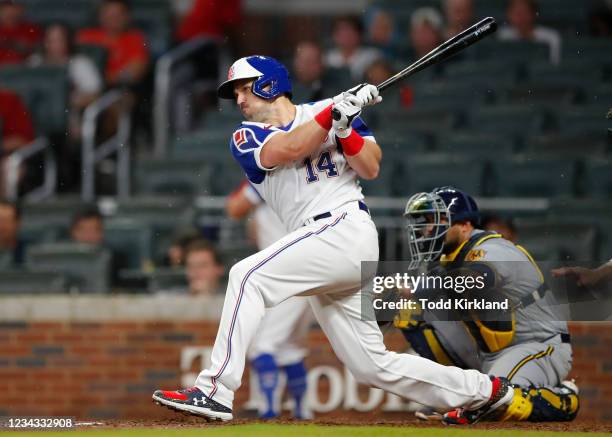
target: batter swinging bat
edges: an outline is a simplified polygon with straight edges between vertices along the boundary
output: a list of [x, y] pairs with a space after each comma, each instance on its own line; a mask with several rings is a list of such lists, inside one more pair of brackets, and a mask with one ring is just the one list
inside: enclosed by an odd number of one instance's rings
[[403, 79], [412, 75], [430, 66], [448, 58], [479, 41], [485, 37], [495, 32], [497, 28], [497, 24], [493, 17], [487, 17], [479, 22], [448, 40], [412, 64], [393, 76], [383, 82], [376, 87], [381, 92]]

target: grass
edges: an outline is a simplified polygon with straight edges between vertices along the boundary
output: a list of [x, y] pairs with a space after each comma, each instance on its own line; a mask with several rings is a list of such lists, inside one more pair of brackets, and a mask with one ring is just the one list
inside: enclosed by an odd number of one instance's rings
[[352, 436], [375, 437], [379, 436], [390, 437], [398, 436], [419, 437], [513, 437], [517, 435], [524, 437], [544, 437], [548, 436], [563, 437], [585, 436], [592, 437], [609, 437], [610, 434], [600, 433], [534, 431], [528, 431], [512, 429], [500, 430], [489, 430], [449, 428], [421, 428], [374, 426], [336, 426], [302, 425], [252, 424], [252, 425], [218, 426], [195, 428], [144, 428], [122, 429], [80, 429], [72, 431], [47, 431], [42, 434], [38, 432], [0, 432], [0, 436], [13, 436], [52, 437], [84, 435], [95, 437], [111, 436], [116, 437], [189, 437], [193, 436], [222, 437], [238, 436], [243, 437], [286, 437], [327, 437]]

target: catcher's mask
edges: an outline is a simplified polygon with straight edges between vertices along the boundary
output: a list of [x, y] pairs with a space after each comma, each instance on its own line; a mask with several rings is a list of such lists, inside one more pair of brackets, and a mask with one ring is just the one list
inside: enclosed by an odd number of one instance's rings
[[443, 250], [445, 235], [448, 231], [451, 225], [451, 214], [442, 197], [434, 192], [428, 193], [422, 192], [414, 195], [408, 200], [404, 214], [406, 221], [406, 228], [412, 263], [428, 262], [437, 260], [440, 256]]

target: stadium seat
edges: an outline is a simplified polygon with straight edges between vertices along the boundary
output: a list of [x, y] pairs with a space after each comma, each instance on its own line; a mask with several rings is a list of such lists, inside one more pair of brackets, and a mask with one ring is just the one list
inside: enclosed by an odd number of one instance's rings
[[5, 66], [0, 69], [0, 82], [5, 87], [15, 91], [21, 96], [29, 109], [33, 118], [37, 134], [58, 134], [65, 135], [67, 119], [68, 80], [66, 70], [58, 67]]
[[430, 191], [437, 186], [453, 185], [474, 195], [480, 195], [485, 192], [484, 187], [485, 163], [478, 161], [470, 161], [462, 157], [443, 154], [433, 154], [421, 156], [406, 156], [402, 162], [403, 166], [402, 177], [395, 181], [394, 194], [402, 196], [408, 196], [417, 192]]
[[155, 59], [165, 53], [169, 49], [172, 38], [172, 26], [173, 22], [171, 9], [169, 1], [143, 0], [132, 0], [131, 4], [132, 8], [132, 18], [134, 25], [143, 31], [146, 35], [149, 50]]
[[69, 196], [62, 196], [39, 202], [33, 203], [25, 203], [22, 207], [22, 212], [21, 229], [25, 238], [29, 241], [37, 242], [38, 241], [45, 242], [54, 241], [59, 238], [68, 236], [68, 230], [70, 226], [73, 215], [87, 206], [80, 198]]
[[525, 105], [550, 105], [554, 106], [565, 105], [569, 105], [578, 101], [581, 95], [581, 80], [575, 80], [564, 83], [547, 83], [544, 77], [542, 82], [534, 82], [522, 83], [507, 89], [503, 96], [502, 101], [512, 104]]
[[0, 253], [0, 269], [5, 269], [9, 267], [13, 264], [13, 252], [11, 251], [5, 250], [1, 250]]
[[184, 269], [170, 268], [159, 268], [148, 275], [147, 282], [148, 284], [147, 288], [150, 293], [156, 293], [161, 292], [168, 293], [187, 294], [190, 292], [185, 270]]
[[77, 29], [89, 26], [95, 24], [95, 2], [91, 0], [18, 0], [19, 3], [24, 5], [27, 19], [34, 23], [44, 26], [54, 22], [59, 22], [64, 23], [73, 29]]
[[525, 64], [540, 60], [545, 60], [550, 58], [550, 50], [547, 44], [525, 41], [501, 41], [493, 39], [489, 39], [481, 42], [465, 52], [475, 59], [481, 59], [496, 60], [503, 59], [505, 63], [521, 63]]
[[612, 196], [612, 162], [607, 159], [590, 159], [585, 162], [584, 174], [584, 194], [588, 197], [604, 199], [609, 200]]
[[413, 108], [409, 109], [387, 108], [382, 104], [377, 107], [372, 108], [372, 113], [376, 120], [377, 130], [391, 128], [413, 133], [424, 134], [428, 135], [451, 130], [458, 125], [460, 118], [455, 111], [444, 108]]
[[576, 33], [588, 30], [587, 27], [589, 13], [593, 2], [585, 1], [579, 1], [577, 2], [561, 0], [538, 0], [538, 22], [544, 25], [549, 26], [567, 33], [571, 32]]
[[419, 108], [428, 108], [432, 107], [445, 108], [465, 108], [465, 102], [469, 101], [473, 105], [480, 105], [491, 101], [493, 97], [491, 90], [489, 90], [484, 82], [480, 84], [474, 83], [467, 84], [449, 79], [447, 81], [430, 83], [425, 86], [415, 86], [413, 89], [413, 97], [414, 107]]
[[104, 221], [104, 238], [105, 246], [112, 251], [114, 267], [120, 269], [145, 269], [150, 268], [153, 263], [153, 255], [152, 251], [153, 235], [152, 231], [146, 224], [137, 220], [122, 218], [110, 218]]
[[500, 86], [509, 86], [515, 83], [518, 76], [519, 68], [518, 63], [504, 62], [502, 63], [497, 60], [473, 60], [467, 59], [459, 62], [449, 62], [444, 65], [444, 75], [448, 82], [456, 85], [467, 84], [490, 87], [496, 88]]
[[11, 269], [7, 270], [3, 269], [0, 272], [0, 295], [48, 294], [60, 294], [67, 293], [69, 289], [69, 284], [66, 276], [60, 273], [36, 271], [37, 270], [15, 269]]
[[576, 223], [549, 221], [544, 222], [540, 219], [520, 219], [515, 221], [518, 242], [528, 250], [535, 260], [552, 261], [556, 260], [589, 261], [597, 259], [599, 237], [597, 227]]
[[515, 148], [515, 141], [510, 137], [492, 133], [486, 134], [456, 131], [456, 132], [441, 134], [436, 137], [436, 150], [440, 152], [466, 156], [472, 159], [480, 159], [512, 154]]
[[574, 82], [580, 81], [584, 84], [598, 83], [604, 79], [604, 67], [599, 59], [590, 61], [571, 59], [564, 59], [560, 65], [555, 65], [546, 60], [534, 62], [527, 65], [529, 79], [534, 82], [547, 83], [552, 84]]
[[510, 158], [499, 159], [492, 162], [493, 170], [493, 181], [496, 187], [495, 193], [499, 196], [506, 197], [556, 197], [561, 196], [570, 197], [574, 195], [576, 191], [575, 181], [576, 167], [574, 160], [552, 156], [517, 156]]
[[558, 120], [558, 128], [562, 133], [571, 134], [600, 134], [605, 135], [608, 129], [612, 124], [610, 120], [606, 119], [606, 115], [610, 108], [609, 102], [601, 102], [595, 105], [569, 107], [559, 112], [557, 116]]
[[173, 141], [171, 150], [174, 158], [193, 158], [197, 159], [208, 158], [215, 158], [221, 156], [227, 156], [231, 154], [229, 144], [233, 128], [225, 129], [199, 130], [184, 136], [177, 136]]
[[111, 256], [107, 250], [89, 245], [74, 243], [57, 243], [34, 246], [27, 249], [26, 262], [26, 267], [32, 270], [62, 274], [68, 277], [71, 289], [77, 290], [82, 293], [105, 293], [109, 291]]
[[167, 249], [170, 245], [176, 229], [191, 227], [194, 220], [194, 212], [188, 201], [184, 198], [167, 197], [157, 196], [153, 197], [143, 196], [137, 196], [127, 200], [118, 202], [115, 218], [130, 219], [144, 224], [151, 229], [153, 236], [152, 251], [154, 262], [161, 262], [166, 254]]
[[137, 163], [135, 174], [135, 179], [137, 191], [142, 194], [157, 194], [177, 196], [185, 195], [190, 196], [198, 194], [210, 194], [211, 190], [212, 166], [204, 162], [191, 159], [167, 159], [159, 160], [142, 160]]
[[607, 38], [592, 38], [579, 37], [575, 38], [564, 38], [562, 46], [562, 60], [574, 60], [579, 61], [581, 60], [589, 63], [597, 61], [602, 64], [610, 64], [609, 54], [612, 52], [612, 41]]
[[105, 72], [105, 67], [107, 62], [108, 56], [108, 51], [103, 47], [97, 45], [89, 44], [79, 44], [76, 48], [77, 52], [87, 57], [93, 61], [103, 79]]
[[539, 135], [528, 138], [526, 145], [526, 153], [545, 154], [557, 153], [567, 156], [604, 155], [608, 150], [608, 139], [604, 132], [598, 133], [575, 134], [562, 134], [556, 133]]
[[470, 116], [470, 126], [472, 130], [477, 132], [501, 135], [517, 140], [526, 135], [540, 133], [544, 127], [545, 121], [544, 111], [538, 105], [525, 105], [518, 104], [514, 105], [498, 105], [490, 107], [483, 107], [474, 109]]

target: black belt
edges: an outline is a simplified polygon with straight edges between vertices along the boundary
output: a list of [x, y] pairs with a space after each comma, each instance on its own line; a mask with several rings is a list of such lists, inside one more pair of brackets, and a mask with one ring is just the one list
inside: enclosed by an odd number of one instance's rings
[[560, 335], [562, 344], [563, 343], [571, 343], [571, 335], [568, 333], [561, 333]]
[[[332, 217], [332, 213], [330, 212], [324, 212], [326, 213], [319, 214], [313, 217], [313, 220], [316, 221], [318, 220]], [[369, 214], [369, 209], [365, 203], [361, 201], [358, 201], [358, 206], [360, 210], [364, 211]]]

